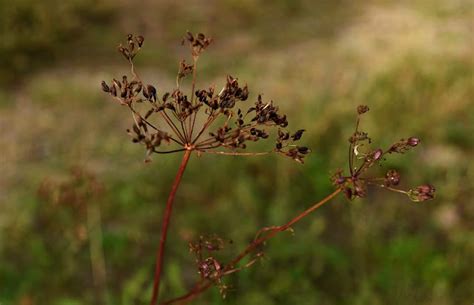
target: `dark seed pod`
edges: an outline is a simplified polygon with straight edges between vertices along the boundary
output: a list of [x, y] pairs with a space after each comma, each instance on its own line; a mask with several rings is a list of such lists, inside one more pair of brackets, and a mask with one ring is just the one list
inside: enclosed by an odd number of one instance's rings
[[110, 92], [110, 88], [109, 87], [106, 83], [107, 82], [103, 81], [101, 83], [102, 89], [103, 91], [108, 93]]
[[144, 37], [140, 35], [136, 38], [136, 41], [139, 47], [142, 47], [144, 41]]
[[302, 154], [308, 154], [310, 151], [311, 150], [307, 147], [298, 147], [298, 152]]
[[359, 115], [363, 114], [369, 111], [369, 107], [366, 105], [360, 105], [357, 107], [357, 111]]
[[111, 88], [110, 86], [110, 94], [115, 97], [117, 96], [117, 90], [115, 85], [114, 84]]
[[302, 136], [305, 130], [303, 129], [299, 129], [301, 130], [296, 131], [294, 135], [293, 135], [290, 137], [294, 140], [292, 141], [296, 141], [300, 139], [301, 139]]

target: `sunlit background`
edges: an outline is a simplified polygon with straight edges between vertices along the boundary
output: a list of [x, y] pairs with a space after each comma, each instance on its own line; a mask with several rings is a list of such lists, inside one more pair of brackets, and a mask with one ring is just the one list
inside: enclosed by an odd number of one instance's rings
[[154, 1], [32, 0], [0, 0], [0, 305], [28, 305], [149, 304], [155, 255], [159, 237], [162, 208], [179, 162], [180, 155], [156, 156], [151, 164], [144, 164], [144, 148], [131, 142], [124, 130], [132, 124], [130, 114], [100, 91], [100, 82], [129, 72], [129, 67], [115, 48], [130, 32], [145, 35], [145, 45], [136, 62], [143, 78], [157, 86], [159, 92], [172, 91], [179, 60], [189, 56], [180, 43], [186, 30], [205, 33], [215, 38], [213, 46], [201, 57], [198, 86], [224, 85], [227, 73], [249, 84], [252, 101], [260, 93], [276, 102], [288, 115], [291, 129], [307, 129], [302, 141], [314, 150], [303, 166], [279, 156], [243, 158], [209, 155], [192, 157], [177, 197], [168, 244], [162, 295], [165, 299], [183, 294], [198, 278], [194, 257], [189, 253], [188, 242], [202, 234], [215, 234], [234, 243], [226, 245], [224, 260], [241, 251], [259, 228], [283, 223], [333, 190], [329, 178], [338, 168], [346, 168], [347, 140], [354, 128], [355, 107], [360, 104], [370, 105], [362, 127], [372, 136], [374, 145], [386, 146], [403, 137], [418, 136], [423, 145], [405, 155], [391, 157], [384, 166], [401, 171], [403, 188], [430, 182], [437, 187], [437, 199], [419, 205], [398, 194], [372, 189], [366, 199], [349, 202], [341, 196], [294, 227], [294, 234], [282, 234], [265, 245], [265, 260], [226, 279], [232, 287], [224, 301], [215, 287], [194, 302], [200, 304], [383, 305], [387, 304], [446, 305], [471, 304], [474, 300], [474, 80], [473, 3], [468, 0], [357, 1], [271, 0]]

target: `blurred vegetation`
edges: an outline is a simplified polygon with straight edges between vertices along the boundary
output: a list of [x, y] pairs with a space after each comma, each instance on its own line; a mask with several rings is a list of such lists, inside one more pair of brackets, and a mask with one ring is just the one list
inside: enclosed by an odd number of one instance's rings
[[93, 31], [101, 25], [111, 20], [111, 5], [99, 4], [94, 1], [86, 0], [62, 1], [54, 0], [40, 1], [22, 0], [11, 2], [12, 1], [0, 0], [0, 7], [0, 34], [2, 38], [2, 43], [0, 49], [0, 61], [3, 71], [0, 75], [0, 84], [8, 84], [19, 81], [20, 77], [38, 68], [54, 64], [54, 60], [60, 58], [67, 60], [68, 53], [75, 53], [73, 50], [74, 42], [84, 37], [89, 31]]
[[[386, 166], [400, 170], [405, 187], [430, 182], [438, 188], [438, 199], [421, 205], [411, 203], [405, 197], [373, 190], [367, 199], [349, 203], [341, 197], [295, 227], [295, 236], [282, 234], [265, 247], [266, 261], [228, 278], [235, 289], [223, 301], [216, 288], [201, 297], [196, 304], [423, 304], [454, 305], [472, 302], [474, 282], [472, 264], [474, 257], [474, 162], [474, 102], [472, 21], [473, 9], [471, 1], [370, 1], [357, 5], [350, 1], [233, 1], [106, 1], [0, 1], [1, 40], [0, 135], [0, 303], [4, 305], [148, 304], [162, 207], [181, 156], [155, 157], [153, 163], [144, 165], [142, 148], [131, 144], [125, 133], [130, 117], [100, 92], [100, 81], [129, 71], [114, 48], [128, 32], [142, 33], [147, 41], [137, 62], [144, 78], [161, 88], [173, 86], [178, 60], [187, 53], [178, 43], [185, 30], [204, 31], [215, 38], [215, 45], [202, 59], [199, 85], [223, 84], [227, 72], [249, 84], [253, 100], [261, 91], [287, 111], [292, 129], [307, 128], [305, 139], [314, 152], [302, 166], [281, 158], [238, 158], [219, 156], [193, 156], [178, 194], [169, 243], [163, 295], [170, 298], [186, 291], [198, 277], [186, 244], [201, 234], [216, 234], [234, 242], [226, 247], [226, 255], [239, 252], [261, 227], [280, 224], [332, 190], [328, 176], [345, 165], [347, 139], [353, 128], [355, 107], [361, 103], [371, 106], [363, 126], [382, 147], [400, 138], [415, 135], [422, 139], [422, 146], [414, 152], [388, 160]], [[100, 255], [105, 259], [106, 279], [100, 281]], [[103, 244], [103, 252], [97, 250], [97, 242]]]

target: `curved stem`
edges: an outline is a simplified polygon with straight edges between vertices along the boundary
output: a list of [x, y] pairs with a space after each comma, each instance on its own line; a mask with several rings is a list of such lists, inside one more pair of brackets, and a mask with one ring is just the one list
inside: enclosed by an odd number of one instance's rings
[[[269, 233], [255, 240], [246, 247], [243, 251], [227, 264], [223, 268], [223, 272], [225, 272], [234, 269], [234, 266], [238, 263], [255, 249], [266, 241], [272, 238], [280, 232], [286, 231], [293, 225], [328, 202], [341, 192], [339, 188], [321, 200], [315, 203], [307, 209], [302, 212], [283, 225], [271, 227], [268, 231]], [[212, 286], [213, 282], [205, 279], [203, 279], [196, 284], [192, 289], [185, 294], [179, 297], [160, 303], [160, 305], [167, 305], [182, 301], [184, 305], [192, 300]]]
[[156, 264], [152, 297], [150, 305], [155, 305], [157, 302], [159, 294], [159, 288], [162, 270], [163, 261], [165, 249], [167, 234], [175, 195], [180, 184], [180, 182], [188, 162], [191, 155], [192, 150], [186, 150], [183, 156], [182, 161], [179, 168], [175, 178], [168, 198], [163, 216], [161, 233], [160, 242], [159, 248], [157, 253]]
[[288, 229], [294, 224], [298, 222], [303, 218], [329, 201], [338, 194], [342, 190], [338, 189], [320, 201], [316, 203], [295, 217], [285, 224], [280, 226], [277, 226], [266, 235], [254, 241], [243, 251], [226, 266], [226, 270], [233, 268], [233, 266], [239, 262], [253, 250], [258, 246], [274, 236], [278, 233], [284, 231]]

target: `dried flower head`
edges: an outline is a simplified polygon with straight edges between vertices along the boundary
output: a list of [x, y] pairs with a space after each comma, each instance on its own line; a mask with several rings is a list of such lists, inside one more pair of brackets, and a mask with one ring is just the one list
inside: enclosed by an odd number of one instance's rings
[[[272, 101], [265, 101], [260, 94], [256, 102], [248, 108], [244, 106], [249, 96], [249, 86], [240, 84], [237, 78], [228, 75], [224, 85], [219, 91], [213, 86], [202, 89], [196, 89], [197, 62], [200, 56], [212, 43], [212, 39], [201, 33], [194, 35], [188, 31], [182, 42], [189, 47], [193, 62], [189, 64], [184, 60], [180, 61], [176, 81], [176, 89], [159, 95], [155, 86], [143, 82], [135, 70], [133, 60], [143, 45], [144, 37], [128, 34], [126, 44], [120, 44], [118, 50], [131, 65], [131, 79], [125, 75], [120, 80], [114, 79], [109, 83], [101, 82], [102, 90], [110, 95], [120, 104], [129, 108], [133, 119], [133, 126], [126, 131], [131, 137], [133, 142], [142, 144], [146, 150], [146, 161], [150, 161], [150, 156], [155, 153], [162, 154], [190, 150], [200, 153], [214, 153], [232, 155], [261, 155], [274, 152], [302, 163], [304, 158], [311, 150], [305, 146], [296, 145], [303, 135], [304, 129], [291, 133], [285, 129], [288, 125], [287, 118]], [[255, 153], [240, 151], [247, 148], [248, 143], [269, 139], [272, 136], [276, 136], [274, 150]], [[191, 92], [187, 94], [181, 90], [181, 82], [192, 74]], [[164, 145], [174, 144], [175, 148], [164, 150], [160, 149]]]
[[426, 185], [421, 185], [412, 190], [408, 190], [408, 195], [412, 201], [419, 202], [430, 200], [434, 198], [435, 189], [432, 185], [428, 184], [424, 184]]
[[337, 171], [332, 177], [332, 181], [335, 186], [342, 190], [346, 197], [350, 200], [360, 197], [365, 197], [367, 193], [367, 186], [372, 185], [378, 186], [389, 190], [405, 194], [412, 200], [417, 202], [429, 200], [434, 198], [435, 189], [430, 185], [423, 185], [411, 190], [406, 191], [394, 188], [400, 181], [400, 173], [395, 170], [389, 170], [384, 177], [371, 177], [367, 175], [368, 170], [375, 165], [380, 163], [388, 154], [397, 153], [404, 153], [417, 146], [420, 142], [419, 138], [411, 137], [398, 141], [393, 144], [387, 149], [376, 148], [374, 149], [370, 148], [371, 140], [367, 133], [359, 130], [361, 116], [370, 109], [366, 106], [362, 105], [357, 107], [357, 118], [356, 127], [354, 132], [349, 139], [349, 175], [345, 176], [342, 170]]
[[225, 243], [223, 239], [214, 235], [209, 236], [200, 236], [198, 240], [190, 242], [189, 245], [190, 252], [194, 253], [198, 273], [203, 280], [208, 280], [218, 287], [222, 297], [225, 298], [227, 292], [230, 287], [224, 283], [223, 278], [225, 275], [230, 274], [229, 270], [225, 270], [223, 265], [215, 255], [218, 252], [224, 249]]

